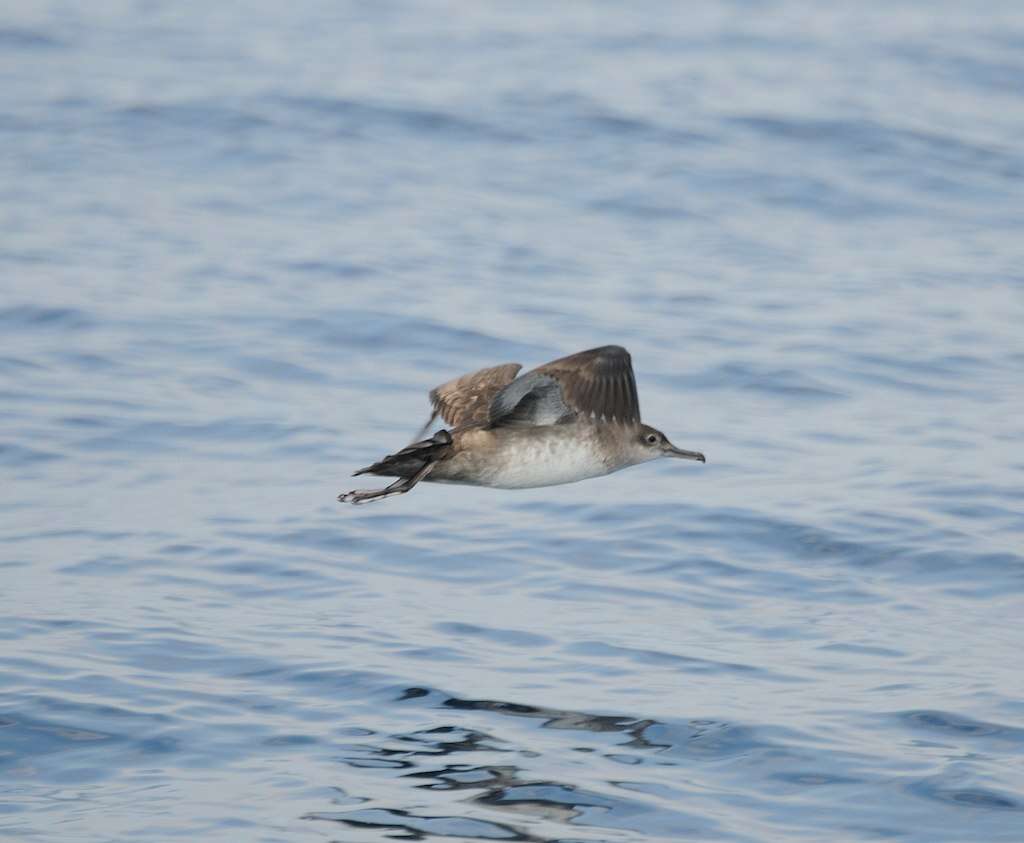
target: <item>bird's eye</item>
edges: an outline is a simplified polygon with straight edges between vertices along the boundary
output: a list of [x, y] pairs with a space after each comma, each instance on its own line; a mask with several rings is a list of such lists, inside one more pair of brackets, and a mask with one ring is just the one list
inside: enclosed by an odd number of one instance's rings
[[652, 433], [647, 436], [646, 439], [647, 443], [652, 445], [657, 443], [658, 439], [657, 435]]

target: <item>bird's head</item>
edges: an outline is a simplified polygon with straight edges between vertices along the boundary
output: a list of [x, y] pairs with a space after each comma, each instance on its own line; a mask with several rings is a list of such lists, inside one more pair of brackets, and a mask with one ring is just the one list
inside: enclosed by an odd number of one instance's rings
[[705, 456], [699, 452], [686, 450], [675, 447], [662, 432], [646, 424], [640, 424], [635, 439], [635, 453], [638, 458], [637, 462], [644, 462], [663, 457], [671, 457], [705, 462]]

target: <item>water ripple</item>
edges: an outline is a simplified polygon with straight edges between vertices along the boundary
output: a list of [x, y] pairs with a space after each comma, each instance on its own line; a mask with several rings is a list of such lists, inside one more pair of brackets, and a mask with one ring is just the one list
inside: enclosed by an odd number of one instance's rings
[[[453, 16], [440, 4], [199, 4], [11, 4], [0, 31], [4, 100], [0, 123], [0, 471], [0, 835], [20, 840], [275, 840], [508, 840], [592, 843], [863, 841], [1020, 843], [1024, 794], [1020, 616], [1024, 579], [1022, 203], [1020, 78], [1024, 14], [1014, 3], [990, 4], [981, 16], [953, 2], [779, 5], [767, 16], [745, 3], [635, 9], [607, 4], [478, 4]], [[453, 376], [508, 360], [531, 365], [609, 341], [626, 345], [634, 358], [644, 419], [710, 457], [705, 466], [665, 460], [577, 484], [515, 492], [431, 484], [370, 508], [339, 506], [350, 472], [407, 443], [428, 414], [427, 390]]]

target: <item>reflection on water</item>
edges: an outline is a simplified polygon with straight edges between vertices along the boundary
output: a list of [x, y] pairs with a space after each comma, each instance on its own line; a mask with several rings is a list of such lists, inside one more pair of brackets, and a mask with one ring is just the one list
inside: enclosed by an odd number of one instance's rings
[[[987, 4], [984, 17], [960, 3], [591, 5], [526, 2], [458, 8], [437, 0], [394, 5], [102, 3], [8, 4], [0, 21], [0, 704], [0, 835], [20, 840], [397, 840], [651, 841], [1020, 843], [1024, 817], [1024, 674], [1020, 670], [1024, 543], [1022, 216], [1024, 12], [1017, 3]], [[517, 492], [423, 485], [403, 498], [355, 511], [334, 501], [350, 473], [412, 434], [427, 416], [426, 390], [466, 371], [511, 360], [529, 366], [605, 342], [631, 349], [645, 418], [711, 459], [698, 473], [665, 461], [579, 484]]]
[[[371, 734], [349, 747], [343, 762], [351, 767], [385, 770], [417, 789], [453, 795], [457, 808], [449, 814], [437, 814], [438, 801], [430, 809], [406, 810], [374, 806], [374, 798], [343, 790], [336, 801], [345, 808], [307, 813], [306, 819], [338, 823], [350, 829], [381, 832], [383, 839], [457, 838], [544, 841], [615, 839], [592, 836], [614, 830], [668, 838], [685, 834], [708, 840], [731, 836], [701, 808], [707, 797], [695, 766], [716, 764], [727, 774], [729, 763], [747, 767], [746, 775], [764, 776], [764, 785], [779, 804], [801, 792], [808, 809], [816, 803], [814, 793], [831, 793], [843, 806], [819, 804], [813, 820], [823, 832], [840, 828], [852, 833], [870, 831], [876, 803], [859, 801], [867, 794], [880, 795], [893, 785], [902, 786], [898, 777], [870, 772], [885, 761], [858, 753], [810, 752], [807, 735], [776, 735], [774, 740], [749, 727], [710, 720], [666, 723], [543, 708], [499, 701], [446, 698], [422, 688], [409, 688], [399, 699], [432, 699], [436, 708], [534, 720], [540, 728], [586, 734], [560, 742], [564, 768], [575, 773], [572, 782], [536, 775], [546, 751], [528, 751], [493, 733], [502, 729], [501, 721], [490, 718], [492, 733], [450, 724], [386, 737]], [[1024, 809], [1023, 800], [993, 789], [955, 786], [955, 775], [907, 779], [906, 792], [922, 798], [1012, 812]], [[939, 712], [906, 712], [899, 717], [947, 728], [959, 718]], [[628, 769], [642, 764], [679, 770], [656, 784]], [[614, 771], [615, 777], [582, 785], [601, 766]], [[996, 725], [987, 724], [970, 735], [999, 733]], [[928, 806], [922, 802], [916, 813], [923, 818]], [[725, 796], [739, 807], [747, 800]], [[566, 837], [565, 825], [574, 827], [573, 837]]]
[[[543, 827], [554, 824], [654, 832], [663, 827], [667, 833], [706, 832], [715, 827], [712, 823], [629, 796], [631, 790], [641, 795], [649, 790], [642, 783], [625, 780], [606, 782], [607, 795], [570, 783], [534, 777], [529, 767], [506, 762], [538, 753], [523, 753], [492, 734], [450, 726], [442, 726], [408, 734], [392, 736], [386, 748], [372, 743], [359, 745], [363, 752], [346, 758], [345, 763], [402, 770], [401, 777], [424, 781], [413, 786], [432, 791], [459, 791], [459, 804], [464, 810], [480, 809], [482, 816], [422, 816], [406, 811], [366, 808], [308, 814], [307, 819], [335, 821], [353, 828], [407, 833], [411, 839], [446, 837], [547, 841], [557, 839], [544, 833]], [[572, 746], [569, 751], [583, 754], [600, 751], [603, 758], [624, 766], [644, 763], [640, 751], [649, 750], [654, 754], [672, 748], [672, 744], [651, 742], [646, 735], [649, 728], [661, 725], [651, 720], [641, 721], [495, 701], [448, 698], [440, 706], [457, 710], [537, 719], [541, 728], [622, 735], [612, 747]], [[706, 736], [726, 726], [709, 721], [690, 722], [689, 743], [703, 742], [703, 753], [715, 743]], [[468, 753], [482, 753], [499, 759], [504, 755], [506, 763], [476, 763]], [[409, 688], [401, 698], [414, 699], [431, 695], [426, 688]], [[507, 823], [483, 818], [508, 815]]]

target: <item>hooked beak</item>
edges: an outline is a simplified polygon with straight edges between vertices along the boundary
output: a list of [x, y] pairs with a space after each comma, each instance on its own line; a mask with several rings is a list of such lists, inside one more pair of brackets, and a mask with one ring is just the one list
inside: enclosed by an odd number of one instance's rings
[[699, 452], [680, 449], [670, 445], [665, 450], [666, 456], [697, 461], [704, 463], [706, 462], [704, 454]]

